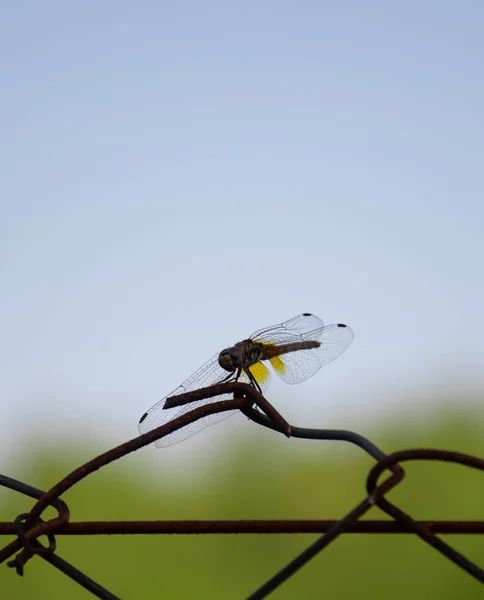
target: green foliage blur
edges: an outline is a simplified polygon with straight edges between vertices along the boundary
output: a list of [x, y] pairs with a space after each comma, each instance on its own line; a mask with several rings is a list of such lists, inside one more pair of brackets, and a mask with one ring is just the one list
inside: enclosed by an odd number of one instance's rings
[[[63, 496], [71, 509], [71, 520], [265, 519], [328, 519], [341, 517], [365, 497], [365, 478], [374, 461], [357, 448], [337, 442], [315, 442], [285, 439], [265, 430], [232, 446], [219, 447], [201, 477], [178, 478], [164, 468], [167, 455], [151, 446], [142, 452], [159, 454], [159, 469], [144, 469], [140, 452], [117, 462], [88, 477]], [[319, 536], [307, 535], [275, 535], [57, 536], [58, 554], [121, 598], [145, 599], [156, 598], [239, 599], [247, 596]], [[441, 600], [482, 598], [482, 585], [413, 535], [347, 535], [339, 538], [270, 597], [277, 599], [311, 598], [416, 600], [433, 598]], [[484, 519], [484, 474], [460, 466], [431, 463], [407, 463], [405, 480], [388, 497], [417, 519]], [[467, 408], [431, 415], [424, 424], [398, 422], [382, 423], [377, 429], [360, 431], [386, 452], [412, 447], [451, 449], [483, 456], [482, 416]], [[26, 598], [85, 599], [93, 596], [38, 557], [28, 562], [23, 579], [1, 564], [0, 599], [17, 600]], [[92, 448], [37, 448], [36, 455], [29, 451], [20, 465], [6, 474], [45, 489], [100, 451]], [[446, 540], [479, 564], [484, 565], [484, 539], [480, 536], [446, 536]], [[31, 507], [31, 501], [7, 490], [0, 493], [0, 520], [7, 521]], [[376, 508], [365, 518], [386, 518]]]

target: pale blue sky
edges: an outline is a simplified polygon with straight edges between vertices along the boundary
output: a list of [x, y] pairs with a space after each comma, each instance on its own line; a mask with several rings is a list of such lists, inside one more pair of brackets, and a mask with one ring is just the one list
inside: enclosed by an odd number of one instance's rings
[[[258, 329], [309, 310], [328, 322], [346, 322], [355, 330], [355, 341], [345, 355], [303, 386], [275, 386], [267, 396], [297, 424], [348, 427], [355, 412], [371, 420], [414, 385], [433, 384], [457, 389], [484, 384], [483, 257], [484, 201], [484, 4], [480, 2], [256, 2], [232, 3], [185, 2], [2, 2], [0, 6], [0, 192], [0, 365], [2, 448], [9, 442], [8, 431], [45, 432], [52, 440], [72, 426], [74, 441], [105, 428], [113, 442], [136, 436], [139, 416], [217, 351]], [[226, 430], [242, 431], [244, 420]]]

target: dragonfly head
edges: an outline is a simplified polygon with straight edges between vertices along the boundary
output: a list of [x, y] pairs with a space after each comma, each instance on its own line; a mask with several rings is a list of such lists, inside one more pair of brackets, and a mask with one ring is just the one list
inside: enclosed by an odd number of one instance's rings
[[225, 371], [232, 372], [239, 368], [242, 362], [242, 353], [240, 349], [236, 347], [231, 347], [224, 350], [220, 352], [218, 359], [219, 364]]

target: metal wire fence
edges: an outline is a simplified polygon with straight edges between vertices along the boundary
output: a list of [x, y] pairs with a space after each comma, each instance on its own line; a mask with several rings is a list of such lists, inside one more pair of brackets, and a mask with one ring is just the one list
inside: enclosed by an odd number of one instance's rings
[[[214, 398], [223, 393], [231, 393], [234, 399], [208, 403], [156, 429], [131, 440], [100, 455], [73, 471], [46, 492], [4, 475], [0, 475], [0, 485], [35, 499], [35, 503], [29, 513], [21, 514], [12, 522], [0, 523], [0, 535], [15, 536], [14, 540], [0, 550], [0, 563], [14, 557], [6, 564], [22, 576], [27, 562], [37, 555], [99, 598], [113, 600], [119, 598], [58, 555], [56, 537], [62, 535], [147, 534], [242, 534], [321, 533], [319, 538], [249, 596], [248, 600], [264, 599], [344, 533], [387, 534], [414, 534], [480, 582], [484, 584], [484, 570], [440, 538], [437, 534], [484, 534], [484, 521], [418, 521], [386, 499], [386, 494], [403, 480], [405, 472], [401, 464], [410, 461], [436, 461], [456, 463], [473, 469], [484, 470], [484, 460], [467, 454], [434, 449], [409, 449], [387, 455], [366, 438], [352, 431], [315, 429], [292, 427], [256, 389], [244, 383], [225, 383], [177, 396], [176, 401], [178, 406], [195, 400]], [[277, 520], [143, 521], [69, 522], [69, 508], [61, 498], [64, 493], [96, 470], [195, 421], [216, 413], [238, 409], [253, 421], [290, 437], [315, 440], [340, 441], [356, 445], [375, 460], [366, 482], [367, 496], [340, 520]], [[393, 520], [360, 520], [373, 506], [377, 506]], [[45, 522], [42, 518], [43, 511], [51, 505], [58, 513], [55, 517]], [[41, 536], [47, 536], [46, 546], [38, 540]], [[387, 477], [380, 481], [385, 472]]]

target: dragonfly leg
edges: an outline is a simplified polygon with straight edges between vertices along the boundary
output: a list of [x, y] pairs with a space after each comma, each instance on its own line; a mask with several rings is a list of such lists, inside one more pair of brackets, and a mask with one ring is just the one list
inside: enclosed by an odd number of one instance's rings
[[[231, 372], [223, 379], [222, 380], [220, 383], [222, 383], [230, 381], [233, 376], [233, 373], [235, 372]], [[234, 380], [234, 381], [238, 381], [237, 380], [239, 376], [239, 373], [238, 373]]]
[[246, 369], [248, 370], [244, 370], [244, 372], [247, 376], [248, 377], [251, 384], [262, 394], [262, 390], [257, 381], [251, 372], [250, 369]]
[[234, 378], [234, 382], [237, 382], [240, 376], [242, 371], [241, 367], [240, 366], [237, 370], [236, 374]]
[[243, 370], [244, 374], [248, 377], [248, 378], [251, 384], [261, 393], [262, 393], [262, 391], [258, 383], [250, 371], [251, 370], [244, 370], [240, 367], [239, 367], [237, 371], [237, 373], [234, 379], [235, 382], [237, 382], [241, 375]]

